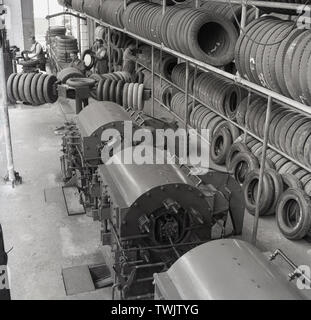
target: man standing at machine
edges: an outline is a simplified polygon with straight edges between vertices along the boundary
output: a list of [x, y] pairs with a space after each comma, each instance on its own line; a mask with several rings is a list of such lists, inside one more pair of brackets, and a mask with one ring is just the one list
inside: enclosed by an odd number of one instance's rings
[[23, 52], [25, 55], [25, 60], [29, 60], [30, 59], [35, 60], [36, 58], [39, 62], [39, 67], [42, 71], [46, 71], [46, 60], [44, 51], [42, 45], [38, 42], [36, 40], [35, 36], [32, 36], [30, 40], [32, 45], [30, 50], [29, 51], [25, 51]]

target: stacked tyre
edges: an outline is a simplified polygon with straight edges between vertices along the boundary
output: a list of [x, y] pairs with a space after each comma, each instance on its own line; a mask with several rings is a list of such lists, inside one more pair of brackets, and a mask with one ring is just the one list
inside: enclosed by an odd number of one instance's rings
[[162, 15], [162, 9], [160, 5], [146, 2], [135, 2], [128, 5], [126, 10], [125, 10], [123, 19], [125, 27], [130, 31], [157, 43], [161, 43], [160, 27], [161, 23]]
[[166, 46], [200, 60], [215, 66], [223, 66], [228, 64], [234, 59], [234, 49], [238, 34], [232, 22], [222, 15], [215, 13], [211, 14], [205, 11], [188, 8], [179, 8], [175, 6], [168, 7], [165, 14], [162, 18], [161, 6], [145, 2], [135, 2], [127, 6], [124, 15], [124, 25], [130, 31], [157, 43], [163, 42]]
[[101, 4], [99, 14], [101, 19], [105, 22], [117, 27], [122, 28], [124, 28], [123, 20], [124, 8], [124, 0], [105, 0], [101, 2]]
[[[171, 80], [171, 76], [173, 70], [177, 64], [177, 58], [174, 57], [166, 53], [161, 54], [159, 50], [155, 49], [154, 52], [154, 69], [155, 73], [161, 74], [165, 79]], [[143, 45], [139, 47], [140, 52], [137, 57], [137, 61], [151, 70], [152, 62], [151, 58], [152, 54], [151, 47], [146, 45]]]
[[[96, 74], [93, 74], [89, 77], [96, 81], [96, 88], [91, 92], [91, 96], [95, 99], [101, 101], [113, 101], [119, 103], [117, 104], [123, 105], [118, 101], [120, 100], [116, 101], [116, 96], [120, 97], [124, 93], [121, 93], [123, 88], [120, 87], [122, 82], [124, 84], [132, 81], [131, 75], [126, 72], [115, 72], [113, 73], [109, 73], [100, 75]], [[112, 100], [110, 100], [110, 96], [115, 98]]]
[[210, 73], [200, 73], [194, 82], [194, 96], [212, 108], [216, 111], [226, 116], [231, 119], [234, 119], [237, 109], [241, 102], [246, 96], [246, 91], [240, 87], [226, 79], [220, 77], [214, 74]]
[[[276, 214], [276, 220], [279, 228], [282, 234], [289, 239], [294, 240], [298, 240], [304, 237], [310, 232], [311, 224], [311, 203], [310, 199], [311, 193], [311, 174], [271, 149], [267, 149], [266, 167], [264, 172], [262, 190], [259, 207], [259, 216], [266, 216]], [[238, 142], [233, 145], [227, 157], [227, 167], [232, 166], [247, 154], [250, 157], [256, 157], [259, 163], [262, 153], [263, 144], [257, 140], [249, 137], [245, 143]], [[259, 164], [258, 167], [248, 171], [243, 182], [243, 191], [246, 207], [249, 213], [255, 215], [259, 178]]]
[[144, 84], [138, 83], [126, 83], [123, 88], [123, 97], [122, 104], [125, 109], [129, 108], [137, 111], [142, 111], [144, 108], [144, 88], [145, 90]]
[[[171, 79], [174, 84], [180, 88], [184, 90], [185, 90], [186, 86], [186, 63], [180, 63], [173, 68], [171, 75]], [[193, 88], [195, 75], [195, 71], [194, 68], [190, 67], [189, 70], [188, 85], [188, 89], [189, 93], [193, 93]], [[199, 71], [198, 76], [200, 73]]]
[[163, 79], [161, 83], [161, 81], [159, 77], [155, 77], [154, 80], [154, 95], [156, 99], [157, 99], [166, 106], [166, 107], [171, 108], [171, 103], [173, 94], [173, 90], [171, 86], [166, 82]]
[[170, 105], [173, 112], [175, 114], [180, 118], [183, 120], [188, 119], [193, 109], [193, 101], [189, 99], [186, 106], [185, 94], [180, 92], [179, 92], [172, 96]]
[[101, 3], [104, 1], [100, 0], [86, 0], [88, 1], [84, 1], [83, 8], [83, 12], [97, 19], [101, 18], [100, 17], [100, 11]]
[[[238, 32], [239, 32], [240, 29], [238, 24], [241, 20], [242, 12], [242, 6], [238, 4], [234, 4], [230, 5], [223, 3], [216, 2], [212, 1], [207, 1], [209, 2], [202, 3], [201, 8], [202, 9], [206, 10], [211, 13], [215, 13], [220, 14], [224, 16], [232, 22], [235, 26]], [[256, 13], [256, 9], [251, 7], [247, 7], [247, 10], [246, 25], [248, 24], [255, 19]]]
[[56, 57], [59, 62], [67, 63], [71, 62], [70, 54], [73, 53], [79, 53], [77, 39], [71, 36], [57, 36], [56, 39]]
[[46, 35], [46, 42], [51, 44], [52, 45], [53, 45], [55, 40], [57, 36], [65, 36], [66, 34], [66, 27], [62, 26], [52, 26], [48, 28]]
[[[311, 168], [311, 119], [303, 114], [293, 111], [288, 107], [273, 103], [271, 109], [271, 120], [269, 130], [269, 143], [306, 166]], [[264, 127], [266, 118], [267, 100], [257, 96], [251, 99], [248, 109], [247, 106], [247, 97], [242, 101], [238, 108], [237, 115], [237, 123], [243, 126], [259, 137], [264, 138]]]
[[58, 96], [55, 84], [57, 80], [55, 76], [50, 76], [46, 74], [38, 73], [18, 73], [20, 74], [13, 73], [9, 78], [7, 84], [7, 90], [8, 98], [12, 101], [18, 101], [26, 103], [32, 105], [36, 106], [48, 103], [52, 103], [57, 102]]
[[311, 36], [309, 30], [296, 28], [296, 22], [285, 21], [272, 17], [263, 17], [254, 21], [248, 25], [236, 44], [235, 55], [236, 66], [241, 76], [253, 82], [261, 85], [307, 105], [311, 105]]

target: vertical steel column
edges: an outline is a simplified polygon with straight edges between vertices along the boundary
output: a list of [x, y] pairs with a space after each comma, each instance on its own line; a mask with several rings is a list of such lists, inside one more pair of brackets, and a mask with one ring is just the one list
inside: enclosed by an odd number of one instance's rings
[[137, 56], [138, 56], [137, 52], [139, 47], [139, 43], [138, 40], [136, 40], [135, 45], [136, 50], [135, 59], [135, 70], [139, 69], [138, 68], [138, 60]]
[[[166, 0], [163, 0], [162, 3], [162, 18], [165, 15], [166, 11]], [[163, 50], [161, 46], [160, 55], [160, 65], [162, 64], [163, 54]], [[162, 78], [161, 67], [160, 69], [160, 86], [162, 89], [163, 76]], [[171, 110], [171, 106], [165, 106], [168, 107], [170, 111]]]
[[192, 96], [193, 94], [192, 110], [195, 108], [196, 102], [196, 98], [199, 98], [195, 96], [195, 92], [194, 88], [197, 80], [198, 69], [196, 64], [195, 66], [194, 74], [193, 89]]
[[151, 65], [152, 73], [152, 113], [151, 111], [153, 118], [155, 113], [154, 110], [155, 112], [154, 97], [155, 99], [154, 91], [155, 87], [154, 89], [154, 46], [151, 47], [152, 53], [151, 62], [152, 66]]
[[258, 19], [260, 15], [260, 10], [261, 9], [257, 8], [255, 10], [255, 19]]
[[77, 14], [78, 15], [77, 20], [77, 32], [78, 44], [79, 52], [81, 53], [82, 46], [81, 41], [81, 21], [80, 16], [81, 15]]
[[[246, 125], [248, 122], [248, 117], [249, 113], [247, 112], [246, 111], [245, 118], [245, 124], [244, 139], [244, 143], [246, 143], [248, 135], [246, 129]], [[251, 95], [251, 91], [249, 91], [248, 96], [247, 102], [247, 106], [246, 110], [248, 110], [250, 105]]]
[[185, 84], [185, 113], [186, 111], [185, 117], [185, 119], [186, 129], [188, 133], [188, 126], [189, 120], [188, 122], [189, 106], [188, 102], [189, 94], [189, 61], [186, 61], [186, 67]]
[[270, 125], [271, 115], [272, 97], [268, 96], [268, 103], [267, 108], [265, 125], [264, 130], [264, 141], [263, 146], [261, 163], [259, 179], [258, 191], [257, 195], [256, 204], [256, 208], [254, 221], [252, 239], [252, 244], [256, 246], [257, 238], [259, 221], [260, 207], [260, 200], [262, 191], [264, 172], [265, 174], [266, 155], [268, 143], [269, 135], [269, 129]]
[[108, 29], [108, 67], [109, 73], [113, 72], [111, 70], [111, 30], [109, 26]]
[[[0, 104], [1, 112], [0, 116], [2, 117], [3, 121], [3, 129], [5, 141], [6, 150], [7, 162], [8, 177], [14, 187], [15, 179], [15, 172], [14, 167], [13, 152], [11, 134], [9, 114], [8, 105], [7, 91], [6, 87], [5, 72], [4, 53], [3, 49], [4, 45], [3, 41], [4, 39], [4, 29], [0, 31], [0, 87], [1, 97]], [[0, 25], [2, 20], [0, 16]]]
[[195, 8], [199, 8], [200, 6], [200, 0], [195, 0]]
[[247, 6], [245, 2], [243, 0], [242, 6], [241, 21], [241, 28], [240, 32], [243, 33], [243, 29], [244, 30], [246, 25], [247, 11]]
[[167, 2], [168, 1], [164, 0], [162, 2], [162, 14], [163, 16], [166, 12]]

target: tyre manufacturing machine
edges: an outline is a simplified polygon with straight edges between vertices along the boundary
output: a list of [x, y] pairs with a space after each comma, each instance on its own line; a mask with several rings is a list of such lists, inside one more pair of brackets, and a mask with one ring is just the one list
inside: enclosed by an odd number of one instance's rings
[[[173, 163], [160, 164], [146, 164], [142, 165], [121, 163], [123, 155], [133, 151], [126, 149], [113, 156], [110, 162], [99, 166], [97, 172], [98, 189], [97, 208], [97, 215], [102, 227], [102, 242], [105, 247], [105, 259], [114, 280], [113, 293], [113, 299], [131, 300], [152, 299], [154, 290], [153, 283], [153, 274], [165, 271], [178, 259], [185, 253], [199, 245], [217, 238], [241, 234], [243, 225], [244, 207], [240, 202], [240, 188], [232, 178], [227, 174], [209, 173], [205, 178], [189, 175], [189, 169]], [[149, 146], [148, 154], [161, 158], [165, 151]], [[215, 188], [211, 183], [218, 180], [223, 182], [223, 192]], [[231, 223], [230, 229], [226, 227], [230, 217]]]
[[[247, 242], [231, 239], [222, 239], [204, 244], [195, 248], [187, 253], [172, 265], [168, 271], [154, 275], [155, 287], [155, 300], [302, 300], [307, 299], [302, 290], [299, 290], [295, 284], [289, 281], [299, 278], [310, 285], [310, 280], [282, 251], [278, 250], [270, 256], [270, 260], [255, 247]], [[279, 267], [271, 263], [279, 254], [289, 265], [293, 270], [288, 279], [281, 271]]]
[[[75, 202], [75, 195], [79, 192], [81, 206], [74, 204], [73, 207], [78, 208], [76, 214], [80, 214], [85, 211], [91, 215], [95, 212], [97, 207], [95, 203], [96, 197], [94, 197], [96, 182], [96, 171], [98, 167], [102, 162], [102, 153], [105, 147], [106, 149], [112, 141], [102, 140], [102, 135], [104, 131], [111, 129], [117, 130], [120, 134], [121, 139], [120, 144], [124, 139], [124, 126], [125, 122], [133, 124], [133, 131], [143, 128], [152, 132], [156, 129], [161, 129], [166, 130], [167, 128], [176, 129], [176, 123], [163, 118], [157, 119], [146, 115], [140, 112], [129, 109], [126, 110], [120, 106], [112, 102], [92, 102], [77, 115], [76, 121], [66, 123], [63, 137], [61, 163], [61, 167], [63, 179], [66, 184], [63, 189], [69, 215], [74, 215], [75, 213], [71, 211], [71, 201]], [[91, 210], [95, 211], [92, 214]]]
[[[102, 228], [101, 236], [106, 264], [113, 282], [113, 298], [130, 299], [152, 299], [154, 295], [153, 274], [165, 271], [181, 256], [196, 246], [216, 238], [242, 234], [244, 207], [240, 200], [242, 196], [241, 188], [230, 175], [217, 172], [210, 172], [203, 176], [192, 176], [189, 168], [172, 163], [163, 164], [129, 165], [113, 164], [122, 153], [115, 155], [111, 158], [112, 164], [103, 164], [102, 152], [112, 141], [102, 141], [102, 134], [106, 129], [113, 128], [120, 132], [121, 144], [124, 137], [124, 121], [134, 121], [134, 129], [143, 127], [148, 130], [172, 128], [177, 124], [153, 118], [132, 110], [126, 110], [113, 102], [92, 102], [79, 113], [75, 123], [67, 123], [63, 141], [63, 153], [61, 163], [64, 180], [68, 182], [63, 189], [68, 210], [70, 207], [69, 200], [72, 188], [79, 194], [80, 202], [88, 214], [96, 221], [100, 221]], [[151, 155], [166, 151], [149, 146]]]

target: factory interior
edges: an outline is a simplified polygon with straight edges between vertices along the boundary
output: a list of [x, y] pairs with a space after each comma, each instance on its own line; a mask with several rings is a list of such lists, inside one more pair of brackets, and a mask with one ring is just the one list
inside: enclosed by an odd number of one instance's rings
[[311, 300], [311, 2], [303, 0], [252, 1], [227, 0], [0, 0], [0, 281], [0, 300], [47, 300], [161, 301], [192, 300]]

